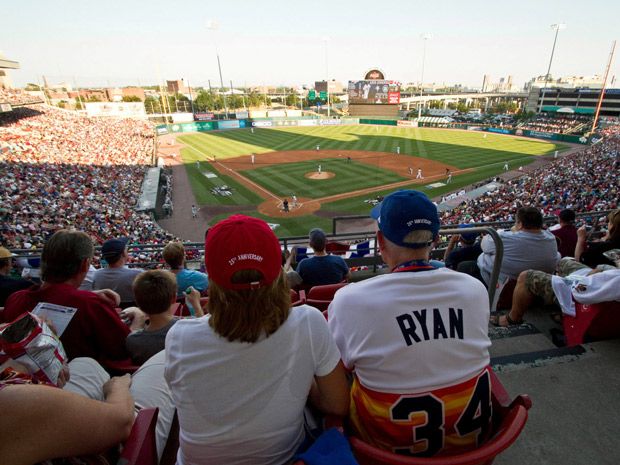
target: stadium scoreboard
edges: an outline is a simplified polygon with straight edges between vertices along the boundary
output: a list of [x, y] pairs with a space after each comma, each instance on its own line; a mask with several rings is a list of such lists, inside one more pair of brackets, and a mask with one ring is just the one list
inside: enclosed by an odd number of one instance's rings
[[376, 68], [372, 68], [365, 73], [363, 80], [353, 81], [349, 81], [348, 86], [348, 96], [349, 104], [358, 105], [396, 105], [400, 103], [400, 83], [392, 80], [386, 80], [383, 71]]
[[349, 81], [348, 88], [349, 104], [400, 104], [400, 83], [388, 80], [361, 80], [359, 81]]

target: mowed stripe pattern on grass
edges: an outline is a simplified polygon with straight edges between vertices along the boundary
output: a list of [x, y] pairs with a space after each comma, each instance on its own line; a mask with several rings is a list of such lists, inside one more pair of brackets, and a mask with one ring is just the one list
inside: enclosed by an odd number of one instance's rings
[[[233, 177], [222, 175], [213, 169], [209, 163], [202, 162], [199, 168], [194, 161], [185, 165], [186, 170], [196, 201], [200, 205], [242, 205], [253, 206], [262, 202], [262, 198], [253, 191], [247, 188], [235, 180]], [[210, 191], [216, 187], [220, 187], [225, 185], [232, 188], [232, 196], [227, 196], [216, 195]], [[193, 148], [182, 148], [181, 153], [184, 160], [191, 159]], [[216, 177], [207, 178], [204, 174], [208, 172], [214, 173]]]
[[[318, 198], [340, 193], [350, 192], [360, 189], [382, 185], [405, 180], [406, 178], [397, 175], [391, 171], [381, 169], [377, 167], [353, 161], [349, 163], [345, 158], [339, 159], [331, 158], [269, 166], [252, 170], [245, 170], [240, 173], [280, 197], [285, 197], [294, 194], [299, 197]], [[323, 172], [335, 173], [335, 177], [327, 179], [310, 179], [305, 177], [306, 173], [317, 172], [319, 163]]]
[[[195, 161], [209, 159], [215, 155], [219, 161], [256, 152], [258, 164], [261, 153], [290, 150], [314, 150], [317, 144], [322, 149], [380, 151], [394, 152], [399, 145], [404, 167], [408, 165], [407, 156], [414, 156], [437, 160], [461, 169], [475, 168], [475, 171], [463, 174], [455, 173], [452, 185], [430, 190], [419, 184], [411, 186], [435, 196], [489, 177], [501, 171], [506, 161], [512, 170], [532, 162], [535, 156], [569, 149], [565, 145], [482, 132], [361, 125], [332, 127], [301, 127], [281, 129], [255, 129], [253, 135], [249, 129], [232, 130], [179, 136], [180, 140], [189, 146], [181, 152], [199, 204], [222, 205], [255, 205], [261, 202], [260, 197], [230, 177], [220, 176], [209, 181], [195, 169]], [[294, 166], [280, 165], [267, 167], [242, 174], [283, 198], [295, 193], [299, 197], [317, 198], [340, 192], [352, 191], [369, 186], [360, 184], [360, 180], [374, 181], [371, 185], [380, 185], [404, 179], [392, 173], [375, 184], [377, 169], [370, 168], [371, 172], [356, 173], [353, 182], [344, 189], [330, 190], [330, 179], [314, 182], [302, 176], [307, 172], [316, 170], [321, 154], [319, 150], [315, 158], [299, 170]], [[343, 214], [366, 213], [367, 208], [363, 196], [340, 200], [323, 205], [322, 209]], [[223, 184], [233, 187], [233, 196], [227, 197], [216, 196], [210, 193], [211, 187]], [[304, 220], [290, 218], [286, 230], [300, 234], [295, 228], [308, 223]], [[346, 173], [338, 173], [333, 182], [335, 186], [342, 186]], [[346, 168], [352, 173], [359, 168], [366, 169], [366, 165], [354, 162]], [[333, 170], [328, 165], [339, 160], [322, 160], [323, 170]], [[309, 221], [317, 216], [309, 216]]]
[[402, 155], [410, 155], [437, 160], [461, 168], [468, 168], [514, 161], [526, 156], [541, 155], [558, 150], [562, 151], [568, 148], [564, 145], [474, 131], [441, 130], [421, 128], [407, 128], [363, 125], [351, 126], [302, 127], [275, 129], [262, 129], [256, 128], [253, 135], [249, 129], [232, 130], [179, 136], [180, 140], [211, 158], [214, 154], [219, 160], [254, 153], [258, 154], [272, 151], [305, 150], [312, 150], [318, 145], [323, 149], [337, 150], [396, 151], [396, 147], [400, 146]]

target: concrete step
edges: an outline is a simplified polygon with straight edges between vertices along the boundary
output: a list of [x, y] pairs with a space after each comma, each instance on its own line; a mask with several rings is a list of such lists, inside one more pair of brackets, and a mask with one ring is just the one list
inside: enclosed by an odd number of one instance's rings
[[520, 465], [526, 463], [545, 465], [608, 465], [620, 464], [620, 449], [618, 445], [618, 432], [620, 428], [620, 396], [618, 392], [620, 385], [620, 340], [614, 340], [587, 344], [570, 348], [551, 349], [554, 353], [545, 359], [542, 353], [531, 353], [539, 363], [523, 363], [519, 369], [511, 369], [505, 358], [499, 357], [494, 360], [502, 369], [497, 370], [499, 378], [512, 397], [518, 394], [525, 393], [529, 395], [533, 403], [526, 426], [517, 441], [493, 462], [498, 465]]
[[499, 328], [493, 327], [489, 328], [489, 334], [492, 341], [490, 352], [491, 357], [495, 357], [532, 352], [557, 348], [548, 337], [537, 330], [533, 325], [526, 324], [515, 327], [507, 328]]

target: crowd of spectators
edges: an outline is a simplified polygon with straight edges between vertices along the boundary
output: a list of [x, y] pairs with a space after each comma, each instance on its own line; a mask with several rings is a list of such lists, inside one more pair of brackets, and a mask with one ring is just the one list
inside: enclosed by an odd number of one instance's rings
[[534, 206], [540, 209], [544, 216], [557, 215], [563, 208], [569, 208], [577, 212], [617, 209], [619, 193], [617, 174], [620, 167], [620, 127], [616, 126], [602, 131], [605, 138], [602, 142], [556, 160], [517, 179], [506, 182], [498, 189], [471, 200], [466, 201], [452, 210], [444, 212], [442, 216], [442, 224], [454, 224], [466, 222], [476, 222], [513, 221], [515, 212], [519, 206]]
[[0, 170], [3, 174], [0, 195], [3, 246], [12, 249], [38, 249], [53, 232], [61, 228], [76, 228], [86, 232], [99, 243], [116, 236], [128, 237], [131, 243], [149, 244], [166, 242], [173, 238], [163, 230], [147, 214], [134, 212], [146, 166], [150, 163], [154, 148], [154, 136], [149, 123], [128, 119], [93, 119], [56, 109], [40, 106], [28, 108], [20, 108], [0, 117]]
[[[162, 245], [174, 239], [147, 215], [135, 212], [133, 207], [137, 199], [146, 165], [151, 162], [153, 151], [153, 134], [149, 123], [134, 120], [98, 119], [83, 117], [62, 110], [41, 106], [32, 106], [28, 108], [18, 108], [0, 117], [0, 168], [4, 175], [0, 190], [1, 244], [10, 249], [40, 249], [47, 238], [57, 229], [77, 227], [86, 232], [99, 244], [112, 237], [128, 237], [129, 244]], [[566, 207], [579, 212], [617, 208], [618, 191], [615, 174], [619, 167], [620, 131], [616, 126], [602, 131], [605, 138], [602, 142], [560, 159], [517, 179], [507, 182], [499, 189], [468, 201], [442, 215], [442, 223], [450, 224], [514, 220], [513, 213], [521, 206], [534, 206], [541, 209], [544, 216], [556, 215]], [[141, 261], [162, 261], [160, 250], [135, 250], [130, 247], [130, 255]], [[172, 213], [172, 176], [164, 172], [164, 210]], [[188, 250], [188, 259], [199, 258], [199, 251]]]
[[558, 133], [571, 133], [580, 125], [584, 123], [591, 123], [593, 117], [589, 116], [577, 115], [565, 116], [557, 116], [537, 115], [535, 118], [518, 125], [519, 129], [530, 130]]
[[0, 88], [0, 103], [8, 103], [12, 105], [26, 105], [36, 103], [40, 103], [42, 100], [42, 98], [38, 96], [30, 94], [20, 89], [10, 89]]

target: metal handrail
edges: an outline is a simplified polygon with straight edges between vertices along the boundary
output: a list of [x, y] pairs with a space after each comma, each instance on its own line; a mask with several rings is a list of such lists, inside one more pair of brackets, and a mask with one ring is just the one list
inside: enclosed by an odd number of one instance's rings
[[[496, 290], [500, 272], [501, 265], [503, 258], [503, 250], [504, 252], [503, 242], [496, 230], [491, 227], [483, 227], [479, 226], [465, 229], [467, 233], [485, 233], [491, 236], [495, 245], [495, 253], [493, 267], [488, 284], [488, 289], [489, 305], [492, 306]], [[455, 228], [453, 229], [441, 229], [439, 233], [447, 235], [461, 235], [465, 230], [461, 228]]]

